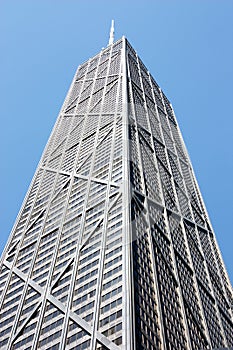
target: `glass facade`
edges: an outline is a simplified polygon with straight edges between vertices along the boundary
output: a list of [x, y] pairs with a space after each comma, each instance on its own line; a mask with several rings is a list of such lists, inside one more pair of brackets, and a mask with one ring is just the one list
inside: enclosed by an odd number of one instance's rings
[[232, 290], [177, 123], [172, 106], [127, 40], [123, 37], [80, 66], [76, 73], [17, 219], [2, 257], [0, 268], [0, 349], [110, 349], [155, 349], [162, 350], [193, 349], [197, 350], [229, 347], [233, 346]]

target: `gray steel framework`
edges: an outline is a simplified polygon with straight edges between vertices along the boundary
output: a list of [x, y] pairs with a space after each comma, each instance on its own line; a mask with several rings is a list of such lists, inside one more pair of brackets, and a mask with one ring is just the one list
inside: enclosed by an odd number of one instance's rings
[[193, 171], [172, 107], [170, 103], [127, 40], [123, 37], [80, 66], [76, 73], [17, 219], [2, 257], [0, 268], [0, 349], [110, 349], [184, 349], [209, 349], [233, 346], [232, 329], [232, 289]]

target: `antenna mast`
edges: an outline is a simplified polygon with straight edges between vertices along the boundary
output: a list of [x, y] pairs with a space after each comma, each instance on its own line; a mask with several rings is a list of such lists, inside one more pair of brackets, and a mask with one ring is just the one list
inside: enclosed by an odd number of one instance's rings
[[114, 20], [112, 20], [111, 25], [110, 33], [109, 38], [108, 46], [112, 44], [113, 44], [114, 40]]

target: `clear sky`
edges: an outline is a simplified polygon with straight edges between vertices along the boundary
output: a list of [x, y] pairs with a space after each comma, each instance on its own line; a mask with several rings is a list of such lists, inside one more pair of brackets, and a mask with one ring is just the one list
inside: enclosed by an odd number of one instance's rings
[[40, 157], [74, 74], [77, 66], [98, 52], [107, 45], [111, 18], [115, 19], [115, 38], [126, 36], [172, 103], [188, 149], [193, 165], [218, 241], [230, 277], [233, 282], [233, 177], [233, 114], [232, 110], [233, 86], [233, 1], [221, 0], [217, 1], [198, 0], [124, 1], [36, 0], [24, 1], [0, 0], [0, 73], [1, 127], [0, 148], [1, 152], [0, 211], [0, 253], [4, 247]]

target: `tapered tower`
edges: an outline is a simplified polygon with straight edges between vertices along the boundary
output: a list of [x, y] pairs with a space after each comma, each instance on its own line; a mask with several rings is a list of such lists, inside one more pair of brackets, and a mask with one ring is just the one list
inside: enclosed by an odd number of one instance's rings
[[162, 350], [193, 350], [233, 347], [232, 328], [232, 289], [215, 238], [171, 104], [128, 42], [124, 37], [113, 44], [113, 29], [109, 46], [80, 66], [77, 71], [33, 179], [3, 254], [0, 267], [0, 349], [55, 349]]

